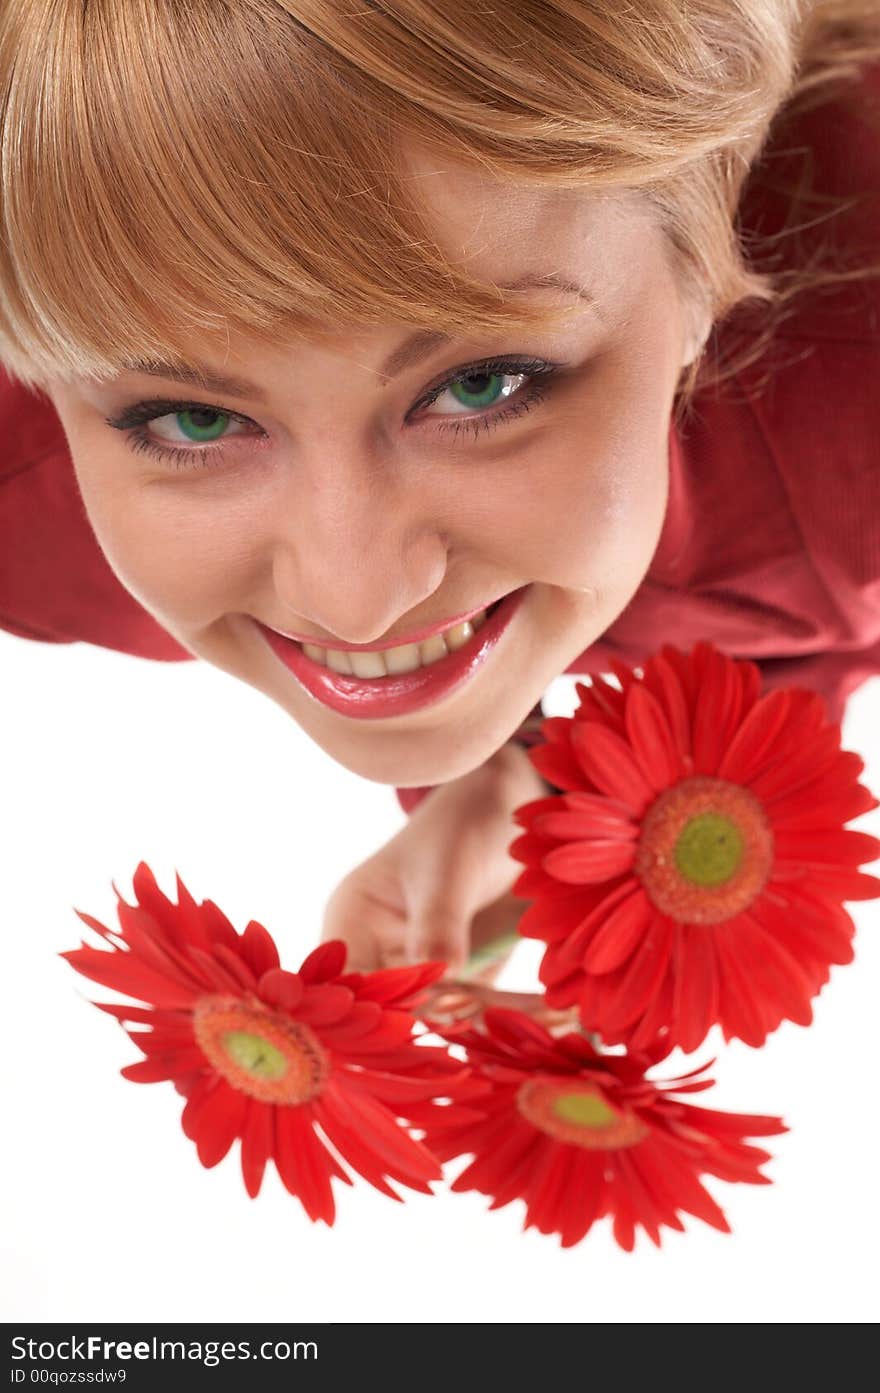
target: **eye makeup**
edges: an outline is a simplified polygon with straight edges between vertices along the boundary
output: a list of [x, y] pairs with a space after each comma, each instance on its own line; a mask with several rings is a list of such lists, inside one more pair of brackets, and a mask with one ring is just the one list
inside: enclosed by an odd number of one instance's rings
[[[456, 440], [462, 432], [477, 437], [481, 432], [486, 433], [533, 409], [546, 398], [552, 377], [567, 365], [538, 358], [508, 356], [483, 360], [458, 369], [427, 390], [406, 415], [407, 420], [434, 403], [445, 391], [486, 378], [490, 382], [507, 377], [524, 379], [522, 384], [499, 399], [506, 402], [502, 409], [478, 410], [477, 414], [441, 413], [430, 415], [415, 423], [417, 429], [432, 428], [442, 433], [452, 430]], [[168, 444], [144, 429], [147, 424], [167, 416], [183, 416], [193, 413], [212, 415], [245, 426], [256, 426], [252, 419], [239, 412], [204, 402], [150, 398], [133, 404], [115, 416], [104, 418], [108, 427], [125, 433], [129, 448], [180, 468], [212, 467], [225, 458], [227, 441], [248, 437], [240, 433], [224, 437], [221, 443], [194, 449]], [[486, 388], [470, 393], [485, 398]], [[266, 434], [256, 427], [262, 438]]]

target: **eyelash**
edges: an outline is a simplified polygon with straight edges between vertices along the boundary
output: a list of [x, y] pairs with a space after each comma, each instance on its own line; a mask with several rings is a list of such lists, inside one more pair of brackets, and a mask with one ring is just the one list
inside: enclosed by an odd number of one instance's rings
[[[476, 363], [458, 371], [430, 390], [413, 410], [429, 406], [450, 387], [474, 377], [495, 375], [508, 376], [526, 375], [530, 380], [507, 399], [508, 405], [502, 409], [459, 420], [454, 416], [437, 428], [442, 432], [454, 430], [456, 439], [460, 430], [464, 430], [477, 437], [481, 430], [489, 431], [532, 409], [547, 397], [550, 380], [563, 365], [545, 360], [500, 358]], [[245, 425], [254, 425], [251, 419], [239, 413], [204, 403], [172, 401], [149, 401], [134, 405], [115, 419], [107, 418], [107, 424], [113, 428], [127, 432], [127, 443], [132, 450], [182, 469], [214, 466], [224, 457], [223, 445], [190, 449], [160, 444], [142, 428], [150, 422], [167, 415], [197, 410], [208, 411]]]

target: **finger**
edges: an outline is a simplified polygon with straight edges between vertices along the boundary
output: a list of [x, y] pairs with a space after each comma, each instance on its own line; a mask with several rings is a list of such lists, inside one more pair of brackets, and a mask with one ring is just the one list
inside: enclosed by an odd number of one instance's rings
[[492, 1007], [496, 1007], [524, 1012], [549, 1029], [554, 1027], [579, 1028], [577, 1008], [559, 1009], [548, 1006], [542, 993], [528, 993], [504, 991], [477, 983], [468, 984], [483, 1010]]
[[321, 934], [321, 942], [341, 939], [347, 946], [345, 970], [360, 972], [372, 971], [381, 966], [377, 942], [370, 928], [371, 913], [366, 911], [361, 901], [346, 892], [346, 887], [341, 887], [331, 897], [326, 905]]
[[447, 982], [437, 983], [430, 989], [425, 1003], [418, 1013], [427, 1019], [445, 1019], [457, 1023], [466, 1021], [478, 1024], [482, 1023], [484, 1011], [490, 1008], [501, 1008], [524, 1013], [552, 1032], [566, 1031], [579, 1028], [576, 1008], [561, 1010], [548, 1007], [542, 994], [503, 991], [473, 982], [451, 979]]
[[[479, 837], [461, 839], [457, 822], [452, 826], [444, 826], [431, 848], [431, 856], [413, 856], [402, 867], [402, 877], [408, 911], [405, 944], [408, 961], [444, 960], [448, 971], [457, 971], [465, 965], [469, 954], [471, 920], [474, 913], [483, 903], [485, 870]], [[444, 838], [449, 842], [444, 850]]]
[[347, 950], [344, 971], [363, 972], [373, 971], [381, 965], [375, 942], [356, 929], [344, 928], [325, 928], [321, 932], [321, 942], [332, 940], [342, 940], [346, 945]]
[[470, 927], [470, 943], [468, 960], [461, 972], [468, 981], [492, 983], [506, 967], [512, 955], [522, 940], [517, 932], [519, 922], [530, 902], [509, 892], [475, 914]]
[[466, 964], [469, 951], [469, 916], [464, 909], [444, 900], [433, 899], [417, 905], [412, 909], [406, 925], [405, 948], [405, 962], [444, 961], [447, 965], [447, 972], [458, 972]]
[[533, 1016], [544, 1010], [544, 997], [537, 993], [517, 992], [502, 990], [475, 982], [468, 982], [467, 985], [474, 997], [480, 1001], [483, 1008], [496, 1007], [521, 1011]]

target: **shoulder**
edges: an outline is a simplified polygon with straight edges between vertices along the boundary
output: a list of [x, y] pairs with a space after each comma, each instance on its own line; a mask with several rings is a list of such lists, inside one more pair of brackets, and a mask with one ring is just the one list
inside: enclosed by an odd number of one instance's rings
[[60, 422], [49, 400], [41, 394], [30, 391], [8, 375], [0, 365], [0, 488], [5, 481], [37, 464], [48, 455], [66, 448], [65, 436]]
[[[769, 468], [781, 486], [804, 549], [824, 588], [841, 612], [842, 633], [854, 643], [867, 633], [880, 637], [880, 277], [853, 276], [795, 296], [763, 353], [729, 382], [698, 397], [696, 404], [707, 464], [734, 455], [744, 479]], [[841, 269], [874, 266], [880, 274], [880, 66], [865, 68], [860, 79], [840, 88], [832, 99], [800, 111], [783, 112], [747, 187], [740, 216], [746, 238], [769, 249], [759, 261], [762, 270], [827, 265]], [[739, 346], [742, 329], [761, 331], [760, 310], [731, 326], [731, 340]], [[724, 350], [724, 325], [718, 342]]]
[[[880, 141], [880, 64], [875, 64], [820, 104], [781, 111], [742, 196], [739, 219], [744, 243], [758, 269], [784, 275], [808, 268], [839, 271], [842, 278], [792, 296], [780, 320], [765, 305], [747, 301], [719, 326], [705, 389], [698, 389], [694, 407], [706, 440], [720, 453], [724, 441], [749, 456], [748, 440], [757, 425], [779, 472], [792, 475], [790, 492], [802, 498], [815, 489], [821, 514], [827, 512], [827, 491], [848, 488], [855, 507], [869, 509], [862, 528], [872, 527], [871, 517], [878, 513], [880, 414]], [[714, 384], [713, 369], [743, 362], [733, 377]], [[875, 267], [876, 275], [859, 275], [865, 267]]]
[[[795, 336], [775, 342], [770, 352], [719, 388], [699, 396], [685, 432], [687, 454], [708, 535], [700, 545], [710, 572], [719, 565], [711, 556], [731, 554], [750, 571], [754, 590], [769, 599], [774, 588], [781, 606], [799, 604], [805, 630], [821, 629], [824, 645], [855, 650], [880, 643], [880, 354], [880, 332], [872, 337]], [[718, 519], [725, 519], [725, 530], [735, 516], [734, 536], [719, 536]]]
[[49, 399], [24, 388], [0, 369], [0, 627], [19, 636], [57, 643], [82, 641], [155, 660], [189, 659], [191, 655], [173, 640], [121, 585], [100, 549], [82, 503], [63, 427]]

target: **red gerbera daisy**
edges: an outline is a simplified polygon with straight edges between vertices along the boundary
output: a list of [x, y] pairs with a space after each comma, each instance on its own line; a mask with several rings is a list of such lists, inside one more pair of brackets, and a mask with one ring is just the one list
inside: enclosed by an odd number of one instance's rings
[[512, 892], [531, 901], [518, 930], [549, 944], [540, 967], [549, 1006], [578, 1006], [583, 1024], [607, 1041], [641, 1048], [657, 1035], [691, 1052], [718, 1021], [725, 1036], [757, 1046], [786, 1018], [807, 1025], [812, 1017], [811, 1001], [829, 976], [830, 965], [852, 959], [853, 922], [840, 903], [880, 894], [880, 881], [855, 869], [880, 854], [878, 839], [842, 825], [879, 804], [858, 780], [864, 761], [840, 748], [840, 726], [827, 722], [823, 698], [803, 690], [781, 690], [760, 696], [760, 672], [752, 662], [732, 660], [705, 642], [686, 655], [668, 645], [645, 662], [641, 677], [623, 663], [614, 666], [622, 691], [599, 677], [577, 687], [581, 703], [572, 718], [549, 718], [541, 724], [547, 744], [529, 750], [533, 765], [562, 793], [523, 805], [514, 816], [527, 831], [513, 842], [509, 854], [526, 865]]
[[474, 1102], [486, 1116], [437, 1131], [428, 1122], [424, 1139], [442, 1162], [467, 1153], [475, 1157], [452, 1184], [453, 1191], [476, 1190], [493, 1197], [492, 1210], [521, 1197], [526, 1203], [525, 1229], [533, 1225], [544, 1233], [559, 1233], [563, 1248], [579, 1242], [598, 1219], [611, 1215], [615, 1240], [630, 1251], [639, 1225], [659, 1247], [661, 1228], [684, 1229], [678, 1213], [692, 1214], [719, 1230], [730, 1231], [723, 1213], [699, 1180], [702, 1174], [753, 1184], [770, 1183], [758, 1170], [770, 1155], [744, 1141], [746, 1136], [778, 1134], [787, 1130], [779, 1118], [733, 1114], [701, 1108], [673, 1097], [710, 1088], [713, 1080], [697, 1077], [707, 1066], [659, 1085], [644, 1076], [658, 1054], [599, 1056], [580, 1030], [556, 1037], [521, 1012], [490, 1008], [485, 1011], [486, 1033], [463, 1028], [443, 1032], [446, 1039], [462, 1044], [486, 1092]]
[[[310, 1218], [332, 1224], [336, 1212], [330, 1177], [352, 1183], [325, 1143], [371, 1184], [394, 1199], [401, 1199], [384, 1177], [425, 1193], [442, 1172], [432, 1154], [396, 1120], [400, 1117], [419, 1127], [439, 1109], [434, 1099], [460, 1095], [468, 1071], [443, 1048], [415, 1044], [411, 1007], [424, 988], [444, 971], [442, 962], [342, 976], [347, 948], [341, 940], [323, 944], [307, 957], [298, 972], [282, 971], [275, 943], [265, 928], [251, 921], [240, 936], [211, 900], [198, 905], [177, 877], [178, 905], [164, 897], [148, 867], [141, 862], [132, 880], [137, 904], [129, 906], [118, 893], [119, 933], [76, 911], [113, 951], [86, 946], [61, 955], [82, 975], [150, 1006], [103, 1005], [99, 1008], [140, 1029], [127, 1032], [146, 1058], [120, 1071], [137, 1082], [171, 1081], [187, 1099], [181, 1123], [206, 1168], [219, 1163], [239, 1137], [244, 1184], [252, 1197], [258, 1194], [267, 1161], [273, 1159], [285, 1188], [299, 1198]], [[454, 1102], [442, 1107], [444, 1123], [457, 1116]]]

